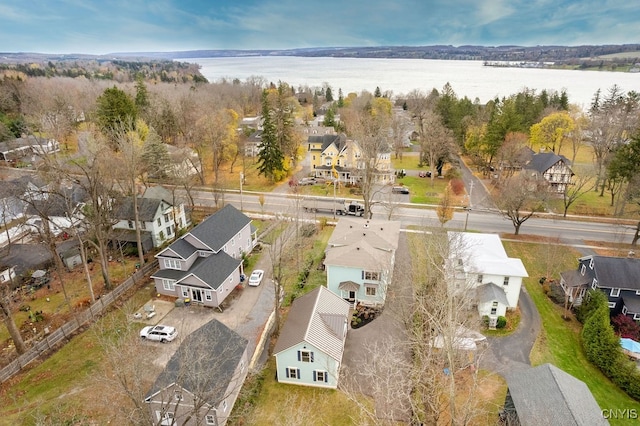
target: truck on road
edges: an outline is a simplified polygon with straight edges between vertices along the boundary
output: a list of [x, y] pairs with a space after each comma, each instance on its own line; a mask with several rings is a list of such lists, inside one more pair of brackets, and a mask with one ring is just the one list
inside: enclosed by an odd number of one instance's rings
[[312, 199], [305, 199], [302, 203], [303, 209], [307, 212], [318, 212], [335, 213], [337, 215], [343, 215], [364, 216], [364, 205], [355, 201], [347, 201], [343, 199], [334, 200], [332, 199], [310, 198]]

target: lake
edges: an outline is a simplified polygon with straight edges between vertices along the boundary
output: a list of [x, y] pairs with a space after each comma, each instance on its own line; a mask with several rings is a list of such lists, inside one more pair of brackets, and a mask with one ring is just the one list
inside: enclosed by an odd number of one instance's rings
[[411, 59], [394, 59], [291, 57], [273, 57], [192, 58], [186, 61], [200, 64], [202, 73], [210, 82], [236, 78], [243, 81], [252, 76], [260, 76], [271, 82], [284, 81], [296, 88], [300, 86], [319, 87], [328, 82], [336, 98], [339, 88], [346, 95], [351, 92], [374, 91], [378, 86], [383, 92], [391, 91], [394, 97], [417, 89], [428, 92], [435, 88], [440, 90], [448, 81], [458, 96], [485, 103], [493, 98], [512, 95], [525, 88], [535, 89], [539, 93], [542, 89], [561, 91], [566, 90], [571, 103], [588, 108], [595, 93], [600, 88], [604, 94], [615, 83], [625, 91], [640, 91], [640, 73], [634, 73], [560, 70], [546, 69], [493, 67], [483, 66], [483, 61], [466, 61]]

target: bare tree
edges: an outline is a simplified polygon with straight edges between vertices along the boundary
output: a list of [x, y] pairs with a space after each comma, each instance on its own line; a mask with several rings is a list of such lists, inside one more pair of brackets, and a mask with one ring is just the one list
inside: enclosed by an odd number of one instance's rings
[[282, 216], [275, 221], [270, 230], [273, 238], [268, 247], [268, 253], [271, 265], [271, 273], [273, 284], [275, 289], [274, 306], [275, 318], [274, 325], [275, 323], [274, 336], [279, 335], [280, 319], [280, 309], [284, 292], [284, 281], [288, 278], [286, 274], [287, 270], [287, 263], [290, 252], [296, 244], [295, 240], [296, 234], [296, 227], [291, 225], [286, 217]]
[[565, 188], [562, 194], [564, 211], [563, 212], [563, 217], [566, 217], [570, 206], [582, 196], [593, 189], [595, 180], [595, 170], [582, 170], [580, 174], [574, 180], [571, 184], [565, 185]]
[[451, 191], [451, 188], [447, 187], [444, 192], [444, 193], [436, 210], [438, 218], [442, 226], [444, 227], [445, 223], [451, 219], [452, 219], [454, 211], [453, 198]]
[[514, 233], [518, 236], [521, 225], [536, 213], [544, 209], [549, 194], [546, 181], [544, 179], [531, 176], [527, 174], [519, 174], [502, 182], [500, 191], [496, 199], [496, 204], [504, 216], [510, 220], [514, 226]]
[[18, 354], [20, 355], [26, 352], [26, 347], [19, 330], [15, 322], [13, 315], [12, 297], [13, 287], [13, 271], [9, 272], [10, 279], [4, 282], [0, 283], [0, 316], [3, 322], [6, 326]]
[[498, 168], [500, 174], [500, 178], [510, 178], [516, 171], [521, 170], [524, 165], [531, 159], [531, 150], [527, 147], [528, 139], [526, 134], [518, 132], [510, 132], [505, 136], [505, 140], [499, 149], [497, 154]]

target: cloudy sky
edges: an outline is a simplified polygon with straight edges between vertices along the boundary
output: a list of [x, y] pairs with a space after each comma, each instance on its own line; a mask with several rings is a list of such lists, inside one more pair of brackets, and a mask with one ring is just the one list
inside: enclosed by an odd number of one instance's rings
[[286, 0], [0, 0], [0, 52], [83, 53], [100, 54], [120, 52], [165, 51], [207, 49], [274, 49], [315, 47], [452, 44], [500, 45], [514, 44], [527, 46], [549, 44], [574, 45], [639, 43], [640, 3], [636, 0], [326, 0], [320, 1]]

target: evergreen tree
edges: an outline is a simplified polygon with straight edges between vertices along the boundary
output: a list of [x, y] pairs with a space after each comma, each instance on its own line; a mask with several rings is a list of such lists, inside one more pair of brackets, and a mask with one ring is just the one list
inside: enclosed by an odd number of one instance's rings
[[382, 97], [382, 94], [380, 89], [379, 86], [377, 86], [374, 93], [374, 97], [378, 98]]
[[333, 98], [331, 87], [327, 87], [326, 89], [325, 98], [327, 102], [333, 102], [334, 99]]
[[269, 104], [268, 91], [263, 89], [262, 101], [263, 130], [261, 136], [261, 140], [258, 165], [258, 169], [259, 173], [275, 182], [277, 173], [284, 170], [284, 156], [278, 140], [277, 127], [274, 121], [273, 112]]
[[123, 128], [133, 128], [137, 118], [137, 109], [133, 100], [123, 91], [114, 86], [111, 88], [107, 88], [97, 99], [97, 121], [102, 131], [109, 135], [113, 134], [117, 131]]
[[151, 128], [150, 131], [144, 143], [143, 147], [142, 160], [145, 169], [149, 176], [155, 178], [162, 178], [166, 176], [166, 166], [170, 163], [170, 159], [166, 145], [162, 141], [158, 134]]
[[339, 88], [339, 90], [338, 94], [339, 94], [338, 98], [338, 102], [337, 104], [339, 108], [340, 108], [344, 107], [344, 98], [343, 93], [341, 88]]

